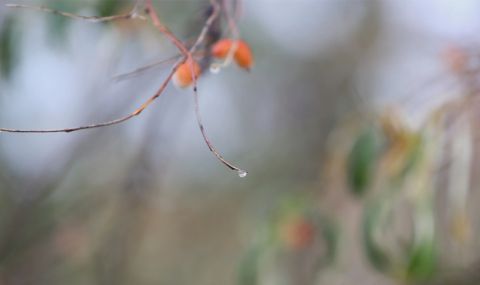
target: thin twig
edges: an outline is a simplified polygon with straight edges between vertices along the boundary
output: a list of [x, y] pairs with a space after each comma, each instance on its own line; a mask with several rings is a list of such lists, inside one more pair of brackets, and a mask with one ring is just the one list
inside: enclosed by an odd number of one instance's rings
[[196, 83], [193, 84], [195, 84], [194, 91], [195, 111], [197, 122], [203, 138], [209, 149], [217, 158], [220, 161], [231, 170], [237, 171], [240, 176], [245, 176], [248, 172], [236, 166], [230, 162], [223, 158], [223, 156], [219, 153], [211, 142], [206, 133], [204, 125], [202, 119], [200, 111], [199, 102], [198, 89], [197, 91]]
[[84, 20], [88, 22], [96, 23], [103, 22], [119, 20], [125, 20], [135, 18], [144, 19], [140, 16], [136, 13], [136, 7], [130, 13], [124, 14], [103, 17], [97, 16], [86, 16], [74, 14], [72, 13], [55, 10], [44, 6], [37, 6], [21, 4], [5, 4], [5, 7], [12, 8], [22, 8], [34, 10], [54, 14], [75, 19]]
[[149, 70], [160, 66], [164, 64], [171, 63], [177, 61], [183, 55], [177, 55], [170, 58], [157, 61], [141, 67], [137, 68], [134, 70], [124, 73], [112, 77], [112, 80], [116, 81], [120, 81], [131, 78], [132, 77], [140, 74]]
[[156, 11], [153, 6], [152, 0], [146, 0], [146, 12], [150, 17], [152, 21], [154, 26], [170, 40], [179, 50], [182, 54], [186, 56], [190, 56], [188, 50], [184, 45], [167, 27], [162, 24]]
[[[142, 73], [168, 63], [173, 63], [178, 60], [183, 56], [181, 55], [176, 55], [169, 58], [157, 61], [137, 68], [131, 71], [113, 76], [112, 80], [116, 81], [120, 81], [124, 80], [129, 79]], [[206, 52], [202, 51], [199, 51], [191, 54], [195, 57], [200, 56], [204, 56]]]
[[243, 5], [242, 0], [234, 0], [235, 9], [234, 10], [234, 17], [235, 21], [238, 21], [240, 18], [243, 11]]
[[213, 10], [211, 14], [207, 20], [195, 42], [191, 48], [190, 51], [191, 54], [195, 53], [195, 52], [198, 47], [204, 40], [213, 23], [216, 19], [218, 17], [219, 11], [219, 4], [214, 1], [216, 0], [211, 0], [210, 2], [213, 8]]
[[219, 63], [214, 63], [213, 62], [212, 67], [216, 69], [220, 69], [226, 67], [230, 65], [233, 59], [235, 53], [238, 47], [238, 41], [240, 37], [240, 35], [234, 18], [231, 14], [230, 11], [227, 6], [226, 0], [222, 0], [222, 7], [229, 26], [229, 31], [232, 35], [231, 38], [233, 39], [233, 43], [229, 50], [228, 51], [227, 55], [223, 61]]
[[[217, 159], [230, 169], [238, 172], [239, 176], [243, 177], [247, 175], [247, 171], [240, 168], [223, 158], [223, 156], [219, 153], [211, 142], [206, 133], [201, 114], [200, 110], [199, 97], [197, 83], [197, 78], [193, 68], [193, 64], [194, 63], [190, 62], [190, 67], [193, 80], [193, 92], [195, 105], [195, 109], [196, 119], [203, 138], [209, 149], [216, 157]], [[190, 50], [190, 52], [194, 52], [195, 50], [204, 39], [208, 31], [218, 15], [219, 11], [219, 7], [215, 0], [210, 0], [211, 4], [213, 7], [213, 11], [207, 20], [197, 40]]]
[[228, 7], [226, 0], [223, 0], [222, 3], [223, 8], [226, 19], [227, 19], [229, 30], [232, 34], [232, 36], [234, 40], [238, 40], [240, 38], [240, 34], [234, 17], [230, 11], [230, 10]]

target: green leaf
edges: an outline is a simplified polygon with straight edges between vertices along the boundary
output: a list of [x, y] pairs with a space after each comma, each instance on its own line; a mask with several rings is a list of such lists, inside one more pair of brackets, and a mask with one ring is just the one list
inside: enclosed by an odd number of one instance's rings
[[371, 183], [376, 159], [376, 154], [377, 144], [374, 129], [366, 129], [357, 139], [354, 144], [348, 157], [347, 167], [348, 181], [353, 193], [357, 195], [363, 195]]
[[412, 251], [408, 267], [407, 275], [409, 279], [420, 281], [428, 279], [433, 276], [436, 266], [436, 252], [434, 242], [430, 240], [425, 240], [415, 246], [415, 247]]

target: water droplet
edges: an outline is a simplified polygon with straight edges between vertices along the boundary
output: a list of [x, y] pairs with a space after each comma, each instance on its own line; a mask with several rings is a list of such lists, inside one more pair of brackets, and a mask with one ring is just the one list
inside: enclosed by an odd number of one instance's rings
[[243, 170], [238, 170], [238, 176], [242, 178], [246, 177], [248, 173], [249, 172], [247, 172]]
[[221, 68], [218, 64], [211, 64], [210, 67], [210, 72], [213, 74], [218, 74], [220, 72]]

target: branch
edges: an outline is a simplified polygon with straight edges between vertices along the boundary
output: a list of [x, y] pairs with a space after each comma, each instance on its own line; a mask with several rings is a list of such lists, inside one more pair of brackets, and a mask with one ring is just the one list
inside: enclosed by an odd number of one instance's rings
[[152, 21], [154, 26], [162, 33], [178, 48], [181, 53], [187, 57], [191, 57], [188, 50], [184, 45], [167, 27], [163, 25], [159, 19], [158, 15], [152, 4], [152, 0], [146, 0], [146, 7], [145, 11], [150, 17]]
[[211, 14], [207, 20], [195, 42], [191, 48], [189, 52], [193, 54], [201, 43], [203, 42], [211, 27], [214, 22], [218, 16], [219, 12], [219, 4], [214, 1], [216, 0], [210, 0], [210, 2], [213, 8], [213, 10]]
[[22, 129], [0, 128], [0, 132], [17, 133], [59, 133], [63, 132], [67, 133], [77, 131], [102, 127], [115, 125], [129, 120], [134, 117], [139, 115], [142, 112], [160, 96], [168, 85], [178, 67], [182, 62], [182, 61], [176, 63], [156, 93], [147, 100], [138, 108], [133, 112], [123, 117], [109, 121], [101, 123], [97, 123], [83, 126], [68, 128], [56, 129], [36, 129], [28, 130]]
[[65, 12], [60, 11], [48, 8], [44, 6], [36, 6], [21, 4], [5, 4], [5, 7], [10, 8], [22, 8], [39, 11], [58, 15], [74, 19], [83, 20], [89, 22], [95, 23], [111, 21], [120, 20], [126, 20], [135, 18], [144, 19], [144, 17], [137, 14], [137, 5], [135, 5], [134, 9], [130, 12], [126, 14], [115, 15], [103, 17], [95, 16], [86, 16]]
[[202, 119], [200, 111], [199, 102], [199, 98], [196, 83], [195, 83], [194, 90], [195, 112], [198, 125], [201, 132], [202, 136], [210, 151], [215, 155], [217, 159], [230, 169], [236, 171], [240, 177], [245, 177], [248, 173], [248, 172], [236, 166], [230, 162], [223, 158], [223, 156], [219, 153], [211, 142], [206, 133], [204, 125]]
[[233, 43], [228, 52], [227, 55], [223, 61], [219, 63], [213, 63], [211, 67], [211, 70], [219, 70], [230, 65], [233, 59], [234, 55], [238, 48], [238, 41], [240, 37], [240, 36], [237, 25], [235, 21], [234, 16], [232, 16], [228, 7], [227, 4], [226, 0], [222, 0], [222, 7], [226, 18], [228, 23], [229, 31], [232, 35]]
[[[183, 56], [181, 55], [176, 55], [169, 58], [157, 61], [137, 68], [131, 71], [113, 76], [111, 79], [115, 81], [120, 81], [132, 78], [133, 77], [142, 73], [168, 63], [173, 63], [178, 60]], [[193, 57], [201, 56], [205, 56], [206, 52], [204, 51], [199, 51], [197, 52], [191, 52]]]
[[[213, 10], [203, 27], [193, 46], [189, 49], [165, 26], [161, 22], [153, 6], [152, 0], [146, 0], [145, 5], [145, 11], [150, 17], [154, 26], [172, 42], [184, 57], [176, 63], [156, 93], [148, 99], [138, 108], [133, 112], [123, 117], [102, 123], [98, 123], [77, 127], [57, 129], [44, 129], [28, 130], [22, 129], [0, 128], [0, 132], [19, 133], [56, 133], [65, 132], [65, 133], [114, 125], [122, 123], [140, 114], [162, 94], [178, 68], [182, 64], [188, 61], [193, 80], [193, 91], [194, 95], [196, 119], [204, 140], [210, 150], [218, 160], [230, 169], [238, 172], [239, 177], [245, 177], [248, 173], [223, 158], [213, 145], [207, 135], [202, 120], [200, 112], [198, 91], [197, 84], [197, 77], [194, 71], [192, 56], [204, 40], [213, 23], [219, 15], [220, 5], [214, 0], [210, 0]], [[6, 4], [6, 7], [15, 8], [27, 8], [55, 14], [67, 17], [95, 22], [103, 22], [138, 17], [137, 12], [138, 7], [142, 1], [136, 1], [136, 4], [130, 13], [126, 14], [103, 17], [92, 17], [82, 16], [50, 9], [42, 6], [33, 6], [17, 4]], [[162, 61], [146, 66], [137, 69], [131, 72], [114, 77], [118, 79], [126, 78], [138, 72], [142, 72], [157, 65], [166, 62]], [[225, 11], [229, 22], [231, 30], [238, 39], [238, 31], [234, 21], [227, 8], [225, 0], [223, 2]], [[230, 51], [232, 55], [236, 48], [236, 41]], [[177, 58], [173, 58], [166, 61], [175, 60]]]
[[117, 75], [111, 78], [113, 79], [111, 80], [118, 81], [125, 80], [154, 68], [163, 65], [163, 64], [172, 63], [178, 60], [181, 56], [182, 55], [177, 55], [166, 59], [165, 59], [148, 64], [149, 65], [142, 66], [131, 71]]

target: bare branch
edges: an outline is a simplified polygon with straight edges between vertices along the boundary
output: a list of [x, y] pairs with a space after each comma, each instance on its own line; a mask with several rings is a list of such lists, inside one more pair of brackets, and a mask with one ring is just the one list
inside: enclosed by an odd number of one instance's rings
[[158, 61], [152, 63], [135, 69], [131, 71], [117, 75], [116, 75], [111, 79], [115, 81], [120, 81], [128, 79], [145, 72], [152, 69], [168, 63], [172, 63], [178, 60], [182, 56], [180, 55], [176, 55], [176, 56]]
[[121, 20], [125, 20], [134, 18], [145, 19], [136, 13], [136, 7], [130, 12], [126, 14], [115, 15], [103, 17], [95, 16], [85, 16], [56, 10], [43, 6], [37, 6], [21, 4], [5, 4], [5, 7], [12, 8], [21, 8], [34, 10], [58, 15], [74, 19], [83, 20], [89, 22], [95, 23], [112, 21]]
[[239, 177], [243, 177], [247, 175], [247, 171], [244, 170], [236, 166], [230, 162], [223, 158], [223, 156], [219, 153], [211, 142], [206, 133], [200, 111], [199, 102], [198, 90], [197, 89], [196, 83], [195, 83], [194, 90], [195, 112], [198, 125], [201, 132], [202, 136], [210, 151], [215, 155], [217, 159], [230, 169], [238, 172]]
[[[131, 71], [117, 75], [116, 75], [111, 79], [115, 81], [120, 81], [124, 80], [129, 79], [147, 71], [156, 68], [165, 64], [173, 63], [178, 60], [183, 56], [181, 55], [176, 55], [169, 58], [157, 61], [137, 68]], [[200, 56], [204, 56], [205, 55], [205, 51], [199, 51], [197, 52], [191, 52], [194, 57]]]
[[152, 21], [154, 26], [170, 40], [179, 50], [182, 54], [188, 57], [190, 56], [188, 50], [184, 45], [167, 27], [162, 24], [155, 9], [154, 8], [152, 2], [152, 0], [146, 0], [146, 12], [150, 17]]
[[227, 4], [227, 2], [228, 1], [224, 0], [222, 1], [222, 5], [226, 19], [227, 19], [229, 30], [232, 34], [232, 36], [234, 40], [238, 40], [240, 38], [240, 34], [235, 20], [235, 16], [233, 16]]
[[210, 2], [213, 8], [213, 10], [211, 14], [207, 20], [195, 42], [191, 48], [189, 53], [195, 53], [195, 52], [198, 47], [204, 40], [213, 23], [216, 19], [218, 16], [220, 8], [219, 9], [219, 4], [214, 1], [216, 0], [210, 0]]
[[232, 35], [233, 43], [228, 52], [227, 55], [223, 61], [219, 63], [214, 63], [212, 64], [212, 68], [216, 69], [220, 69], [230, 65], [233, 60], [234, 55], [237, 50], [238, 46], [238, 41], [240, 38], [240, 36], [237, 25], [235, 21], [234, 16], [232, 16], [228, 7], [227, 4], [226, 0], [222, 0], [222, 7], [223, 11], [228, 23], [229, 31]]
[[183, 62], [179, 61], [172, 69], [169, 74], [160, 87], [156, 93], [147, 100], [138, 108], [133, 112], [123, 117], [109, 121], [101, 123], [97, 123], [83, 126], [68, 128], [56, 129], [34, 129], [28, 130], [22, 129], [0, 128], [0, 132], [17, 133], [59, 133], [63, 132], [67, 133], [72, 132], [89, 129], [104, 127], [119, 124], [128, 120], [138, 115], [142, 112], [162, 94], [166, 87], [167, 87], [179, 65]]
[[[236, 171], [240, 177], [245, 177], [248, 172], [236, 166], [230, 162], [223, 158], [223, 156], [217, 151], [215, 147], [211, 142], [209, 138], [206, 133], [201, 114], [200, 110], [199, 97], [198, 91], [196, 74], [195, 74], [192, 61], [190, 61], [190, 67], [193, 80], [193, 92], [195, 105], [195, 109], [196, 119], [203, 138], [209, 149], [213, 153], [217, 159], [227, 167], [232, 170]], [[207, 20], [198, 37], [196, 41], [190, 50], [190, 52], [194, 52], [195, 50], [204, 39], [206, 35], [212, 24], [218, 15], [219, 11], [219, 6], [214, 0], [210, 0], [211, 4], [213, 7], [213, 11]]]

